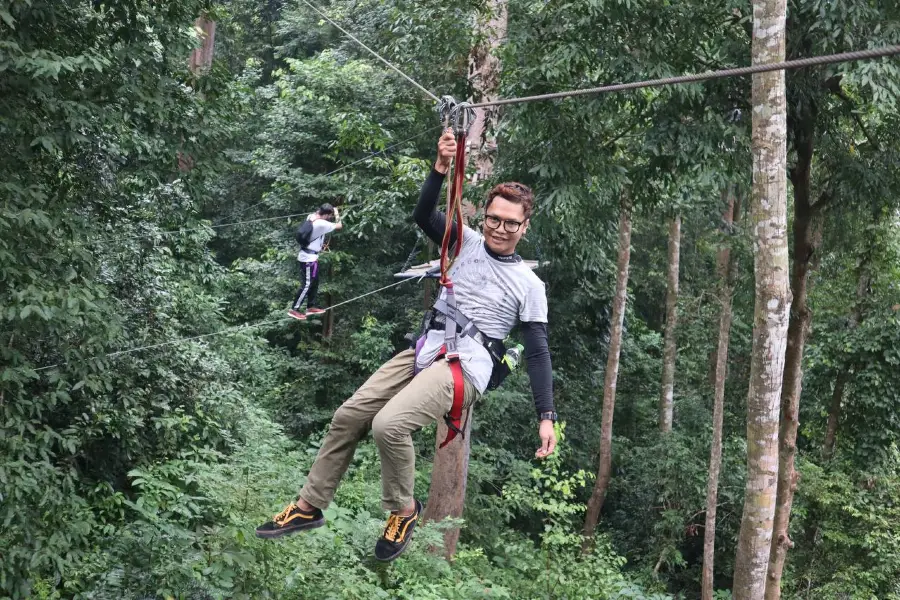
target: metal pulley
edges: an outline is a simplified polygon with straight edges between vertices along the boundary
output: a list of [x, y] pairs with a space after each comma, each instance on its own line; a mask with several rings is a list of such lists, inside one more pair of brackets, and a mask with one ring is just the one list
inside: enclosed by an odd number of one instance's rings
[[452, 96], [446, 95], [441, 97], [436, 107], [442, 123], [445, 127], [452, 127], [454, 135], [467, 134], [469, 129], [474, 122], [476, 117], [475, 111], [468, 102], [458, 102]]

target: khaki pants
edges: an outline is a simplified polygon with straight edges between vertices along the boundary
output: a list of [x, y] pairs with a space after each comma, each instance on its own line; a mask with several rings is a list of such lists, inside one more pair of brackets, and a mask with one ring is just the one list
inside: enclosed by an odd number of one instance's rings
[[[453, 394], [452, 373], [446, 360], [440, 359], [414, 377], [413, 372], [415, 358], [413, 349], [398, 354], [375, 372], [335, 413], [328, 433], [299, 496], [313, 506], [323, 510], [330, 504], [341, 479], [349, 465], [357, 445], [371, 428], [380, 453], [382, 472], [382, 508], [395, 512], [408, 506], [413, 498], [415, 456], [411, 433], [443, 417], [451, 409]], [[471, 406], [480, 395], [467, 378], [465, 384], [464, 407]]]

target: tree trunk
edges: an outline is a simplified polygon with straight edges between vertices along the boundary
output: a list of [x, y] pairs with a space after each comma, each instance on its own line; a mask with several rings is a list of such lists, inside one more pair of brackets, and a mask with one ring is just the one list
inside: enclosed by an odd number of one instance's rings
[[[753, 178], [750, 229], [753, 233], [755, 260], [755, 307], [750, 380], [747, 404], [748, 471], [743, 512], [736, 555], [733, 591], [735, 600], [761, 600], [764, 596], [767, 569], [771, 546], [778, 468], [779, 397], [781, 393], [791, 293], [788, 280], [789, 269], [786, 209], [786, 104], [784, 71], [777, 71], [752, 76], [752, 138]], [[753, 0], [752, 64], [762, 64], [784, 61], [785, 52], [786, 0]]]
[[[837, 376], [830, 405], [822, 453], [824, 458], [830, 459], [833, 455], [844, 390], [850, 374], [842, 369]], [[868, 263], [871, 254], [866, 254], [860, 263], [856, 294], [856, 304], [851, 312], [849, 325], [851, 329], [855, 329], [862, 320], [863, 305], [869, 289], [871, 278]]]
[[680, 250], [681, 232], [681, 216], [676, 214], [670, 223], [668, 245], [668, 263], [666, 309], [666, 320], [664, 340], [663, 368], [659, 410], [659, 425], [661, 432], [666, 433], [672, 431], [673, 421], [674, 397], [674, 383], [677, 348], [676, 339], [677, 315], [677, 308], [679, 285]]
[[816, 251], [813, 229], [816, 208], [811, 205], [811, 174], [817, 113], [814, 102], [808, 102], [793, 121], [794, 144], [797, 154], [797, 161], [790, 174], [794, 190], [794, 211], [793, 228], [794, 254], [791, 275], [792, 300], [781, 399], [781, 418], [779, 440], [779, 469], [773, 538], [766, 582], [766, 600], [779, 600], [781, 580], [787, 550], [793, 545], [788, 532], [793, 497], [799, 477], [795, 469], [796, 442], [799, 423], [799, 403], [802, 386], [802, 361], [811, 318], [807, 302], [810, 261]]
[[190, 55], [189, 64], [190, 70], [195, 73], [199, 71], [207, 69], [211, 66], [213, 59], [215, 39], [216, 25], [215, 21], [208, 20], [205, 16], [201, 16], [194, 23], [195, 28], [201, 32], [202, 38], [202, 43], [201, 47], [194, 49]]
[[[711, 442], [709, 476], [707, 489], [702, 576], [702, 600], [712, 600], [714, 588], [714, 561], [718, 484], [721, 464], [725, 382], [726, 378], [728, 350], [732, 317], [732, 293], [731, 274], [732, 270], [730, 245], [719, 250], [717, 261], [717, 269], [719, 277], [719, 300], [721, 304], [718, 339], [714, 369], [713, 437]], [[722, 218], [726, 229], [730, 234], [734, 222], [739, 218], [739, 202], [736, 202], [733, 192], [729, 192], [728, 206]]]
[[[195, 19], [194, 26], [199, 32], [202, 38], [201, 46], [192, 50], [188, 60], [188, 67], [195, 75], [201, 71], [208, 69], [211, 65], [213, 59], [216, 27], [216, 22], [209, 20], [204, 15]], [[192, 156], [179, 149], [176, 154], [178, 170], [183, 173], [190, 172], [194, 166], [194, 160]]]
[[831, 402], [829, 408], [828, 417], [823, 445], [822, 454], [823, 458], [828, 459], [833, 457], [837, 429], [845, 386], [849, 377], [847, 372], [842, 370], [837, 376], [834, 387]]
[[[443, 449], [436, 449], [428, 500], [423, 516], [423, 521], [440, 521], [446, 518], [461, 518], [464, 509], [470, 447], [470, 437], [473, 411], [471, 407], [465, 414], [464, 436], [459, 436]], [[460, 533], [458, 526], [444, 530], [444, 555], [449, 561], [455, 553]], [[438, 446], [447, 436], [447, 427], [443, 420], [439, 418], [436, 439]]]
[[265, 30], [259, 32], [265, 35], [265, 43], [262, 48], [261, 52], [262, 56], [262, 62], [261, 85], [267, 85], [273, 82], [273, 73], [279, 66], [275, 56], [275, 49], [278, 43], [276, 36], [276, 24], [280, 18], [282, 9], [284, 4], [283, 0], [266, 0], [263, 6], [259, 8], [260, 12], [259, 15], [264, 25]]
[[[497, 99], [501, 67], [497, 51], [507, 31], [507, 0], [491, 0], [487, 21], [479, 24], [482, 33], [483, 41], [474, 47], [469, 55], [468, 78], [473, 91], [471, 100], [475, 102], [487, 102]], [[499, 114], [498, 107], [475, 108], [475, 119], [466, 138], [471, 146], [471, 159], [476, 167], [473, 182], [488, 179], [492, 175], [496, 152], [496, 130]]]
[[628, 277], [630, 261], [630, 244], [632, 223], [630, 200], [624, 192], [621, 201], [618, 242], [617, 277], [611, 324], [610, 341], [605, 375], [602, 414], [598, 474], [587, 508], [583, 531], [584, 540], [583, 549], [587, 552], [602, 509], [611, 475], [612, 426], [625, 310], [626, 306]]
[[[465, 439], [453, 442], [443, 449], [438, 447], [446, 435], [446, 425], [439, 420], [431, 485], [424, 520], [439, 521], [447, 517], [461, 517], [465, 499], [470, 446], [469, 431], [471, 427], [472, 413], [471, 408], [467, 414]], [[490, 0], [491, 11], [489, 21], [479, 24], [482, 42], [473, 49], [470, 55], [470, 71], [472, 75], [473, 101], [480, 102], [495, 98], [499, 84], [500, 64], [496, 54], [507, 28], [507, 9], [506, 0]], [[489, 173], [493, 163], [493, 154], [487, 146], [488, 135], [496, 124], [496, 108], [477, 109], [476, 118], [467, 138], [472, 149], [472, 158], [475, 162], [478, 175], [485, 169]], [[454, 556], [459, 535], [459, 528], [445, 530], [444, 537], [444, 551], [448, 560]], [[455, 168], [465, 168], [464, 164]]]

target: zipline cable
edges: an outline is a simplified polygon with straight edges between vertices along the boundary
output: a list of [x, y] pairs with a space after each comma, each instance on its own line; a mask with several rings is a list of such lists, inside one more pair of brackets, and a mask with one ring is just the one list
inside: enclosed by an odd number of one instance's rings
[[[608, 93], [669, 85], [700, 82], [710, 80], [781, 70], [785, 70], [894, 56], [900, 54], [900, 46], [891, 46], [766, 64], [635, 82], [515, 98], [497, 100], [467, 105], [469, 109], [550, 100], [571, 97]], [[439, 128], [435, 127], [323, 175], [327, 177]], [[214, 229], [283, 218], [293, 218], [304, 213], [286, 215], [207, 226]], [[399, 73], [403, 73], [332, 21], [307, 0], [302, 0], [342, 31]], [[158, 236], [202, 230], [208, 227], [204, 226], [159, 232]], [[117, 240], [145, 237], [145, 233], [131, 236], [119, 236], [92, 241], [87, 244]], [[296, 187], [276, 194], [272, 197], [276, 198], [300, 188]], [[439, 99], [410, 79], [417, 86], [438, 102]], [[250, 207], [258, 206], [261, 202]]]
[[[215, 332], [180, 338], [99, 355], [78, 362], [103, 358], [109, 358], [151, 349], [159, 348], [191, 341], [229, 334], [244, 330], [252, 329], [262, 326], [274, 324], [290, 319], [290, 317], [282, 317], [282, 318], [250, 324], [245, 324], [229, 327]], [[346, 305], [361, 299], [390, 289], [408, 281], [422, 278], [423, 277], [405, 279], [362, 294], [326, 308], [322, 314], [341, 306]], [[33, 370], [38, 372], [66, 365], [68, 361], [39, 367]]]
[[724, 78], [741, 76], [774, 71], [785, 70], [894, 56], [900, 54], [900, 46], [895, 45], [881, 48], [875, 48], [831, 55], [818, 56], [775, 63], [761, 64], [737, 68], [627, 83], [575, 90], [491, 101], [471, 104], [470, 108], [478, 108], [550, 100], [571, 97], [615, 92], [677, 84], [692, 83]]
[[308, 6], [317, 12], [321, 16], [351, 39], [381, 61], [390, 68], [399, 74], [436, 102], [439, 102], [439, 98], [414, 80], [357, 38], [351, 34], [330, 18], [326, 14], [313, 4], [307, 0], [301, 0]]
[[[539, 95], [499, 100], [467, 105], [469, 109], [497, 106], [623, 91], [668, 85], [689, 83], [775, 71], [793, 69], [894, 56], [900, 54], [900, 45], [816, 57], [687, 75]], [[96, 357], [112, 357], [225, 334], [283, 321], [285, 318], [248, 325], [242, 325], [224, 329], [217, 332], [173, 340], [114, 352]], [[440, 99], [416, 82], [340, 26], [307, 0], [302, 1], [309, 6], [329, 22], [392, 69], [401, 75], [438, 103]], [[217, 228], [301, 216], [305, 213], [285, 215], [200, 227], [160, 232], [161, 235], [186, 232], [209, 228]], [[329, 307], [324, 312], [400, 285], [410, 279], [403, 279], [396, 282]], [[442, 251], [442, 275], [446, 276], [448, 269], [447, 250]], [[58, 363], [37, 368], [35, 371], [42, 371], [63, 365], [68, 363]], [[339, 168], [328, 175], [373, 157], [373, 155]], [[128, 239], [132, 237], [145, 237], [141, 235], [120, 237], [109, 239]], [[424, 132], [414, 137], [422, 136]]]

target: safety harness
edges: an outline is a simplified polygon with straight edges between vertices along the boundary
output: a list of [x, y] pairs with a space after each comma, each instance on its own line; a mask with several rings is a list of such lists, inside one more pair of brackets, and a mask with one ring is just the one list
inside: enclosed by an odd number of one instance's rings
[[[447, 202], [446, 224], [441, 247], [439, 284], [446, 290], [445, 299], [441, 303], [441, 307], [434, 306], [445, 316], [444, 342], [438, 354], [439, 359], [442, 355], [448, 362], [453, 380], [453, 399], [450, 411], [444, 417], [448, 430], [446, 438], [438, 447], [443, 448], [459, 435], [464, 436], [462, 417], [465, 392], [465, 383], [457, 345], [457, 325], [460, 321], [453, 284], [449, 272], [463, 245], [464, 226], [462, 208], [462, 192], [465, 179], [466, 157], [466, 137], [468, 129], [474, 118], [474, 111], [465, 103], [457, 103], [452, 97], [444, 96], [438, 107], [445, 125], [452, 122], [457, 144], [453, 166], [453, 175], [448, 189]], [[456, 230], [456, 243], [451, 250], [450, 243], [454, 226]], [[473, 333], [470, 327], [469, 334]]]

